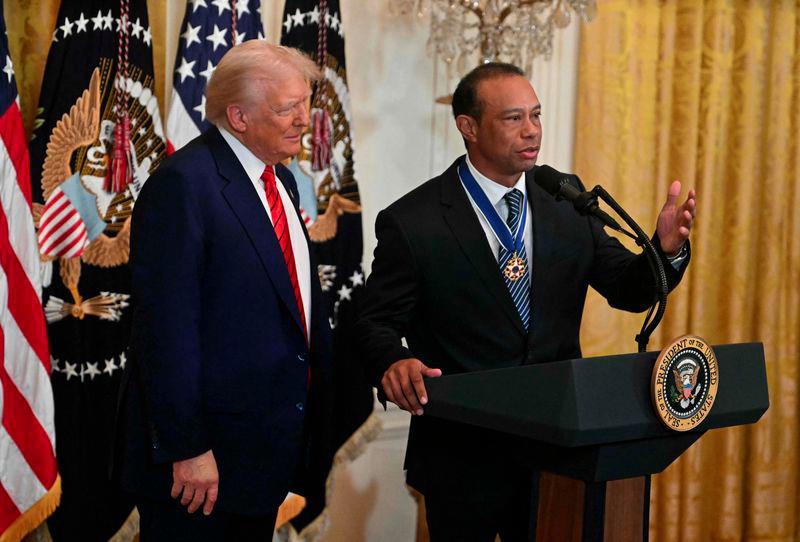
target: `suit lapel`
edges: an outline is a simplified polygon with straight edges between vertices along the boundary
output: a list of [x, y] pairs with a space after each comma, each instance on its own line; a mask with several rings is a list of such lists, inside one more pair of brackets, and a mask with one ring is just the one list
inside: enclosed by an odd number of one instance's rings
[[207, 141], [217, 164], [219, 174], [228, 181], [222, 190], [222, 194], [245, 230], [259, 257], [266, 273], [279, 297], [286, 306], [298, 326], [302, 331], [302, 324], [284, 258], [268, 216], [267, 216], [253, 185], [235, 155], [216, 128], [213, 128], [206, 133]]
[[[289, 169], [280, 163], [275, 166], [276, 177], [281, 184], [282, 184], [289, 195], [296, 215], [301, 224], [305, 224], [303, 218], [300, 212], [299, 203], [299, 195], [295, 178]], [[310, 255], [313, 253], [312, 247], [307, 228], [303, 227], [304, 236], [305, 236]]]
[[529, 332], [529, 344], [540, 344], [544, 337], [536, 336], [536, 332], [544, 327], [536, 324], [543, 321], [546, 312], [541, 301], [544, 297], [536, 294], [539, 292], [543, 292], [548, 286], [545, 280], [547, 273], [545, 262], [549, 261], [549, 256], [553, 249], [553, 244], [557, 237], [557, 233], [554, 228], [555, 219], [551, 216], [553, 206], [549, 204], [552, 197], [543, 191], [534, 181], [534, 175], [535, 169], [526, 172], [526, 189], [532, 210], [531, 221], [533, 245], [533, 254], [529, 256], [531, 264], [532, 281], [531, 298], [531, 320]]
[[462, 250], [470, 261], [491, 297], [498, 300], [502, 310], [523, 336], [526, 333], [523, 324], [509, 292], [500, 275], [497, 261], [491, 250], [484, 231], [457, 174], [457, 165], [461, 162], [461, 157], [443, 174], [442, 187], [442, 203], [444, 207], [444, 218]]

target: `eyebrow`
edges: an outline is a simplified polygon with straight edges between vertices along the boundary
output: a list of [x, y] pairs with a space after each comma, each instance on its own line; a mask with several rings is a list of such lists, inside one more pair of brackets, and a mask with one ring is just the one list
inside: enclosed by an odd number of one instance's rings
[[313, 94], [309, 92], [308, 94], [301, 98], [296, 100], [292, 100], [291, 102], [286, 102], [276, 106], [273, 109], [281, 110], [291, 108], [295, 106], [300, 103], [307, 101]]
[[[500, 115], [505, 115], [513, 113], [525, 113], [526, 110], [523, 108], [510, 108], [512, 109], [503, 110]], [[529, 110], [532, 111], [538, 110], [542, 109], [540, 104], [536, 104]]]

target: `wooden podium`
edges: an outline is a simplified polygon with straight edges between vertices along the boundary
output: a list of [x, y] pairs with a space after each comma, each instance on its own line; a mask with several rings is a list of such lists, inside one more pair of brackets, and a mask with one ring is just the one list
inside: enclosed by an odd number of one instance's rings
[[671, 431], [657, 418], [650, 396], [651, 374], [658, 352], [651, 352], [581, 359], [446, 376], [426, 380], [429, 401], [425, 409], [425, 415], [481, 426], [525, 438], [523, 457], [542, 472], [538, 502], [536, 538], [537, 542], [623, 542], [648, 540], [650, 475], [662, 471], [710, 429], [753, 423], [759, 420], [769, 406], [763, 347], [760, 343], [713, 346], [718, 360], [719, 384], [716, 400], [705, 420], [690, 432]]

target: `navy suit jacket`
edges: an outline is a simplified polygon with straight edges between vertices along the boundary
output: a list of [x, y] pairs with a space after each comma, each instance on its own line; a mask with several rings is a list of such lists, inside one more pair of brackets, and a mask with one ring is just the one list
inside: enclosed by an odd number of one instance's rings
[[[153, 498], [169, 499], [173, 462], [196, 456], [212, 449], [220, 475], [218, 508], [251, 516], [276, 509], [290, 488], [303, 494], [312, 484], [324, 483], [331, 457], [327, 416], [330, 411], [330, 328], [321, 308], [321, 293], [313, 252], [311, 256], [312, 306], [308, 347], [284, 259], [269, 219], [248, 176], [219, 131], [215, 127], [166, 159], [143, 187], [132, 217], [131, 256], [133, 302], [132, 359], [123, 400], [124, 454], [121, 474], [124, 488]], [[297, 212], [298, 195], [294, 177], [280, 164], [275, 171], [296, 205], [285, 212]]]

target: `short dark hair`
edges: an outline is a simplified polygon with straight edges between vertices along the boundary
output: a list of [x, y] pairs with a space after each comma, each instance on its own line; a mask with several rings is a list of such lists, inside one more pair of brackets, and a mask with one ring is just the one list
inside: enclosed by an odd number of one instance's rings
[[524, 72], [518, 67], [510, 63], [490, 62], [478, 66], [465, 75], [459, 82], [453, 95], [452, 102], [452, 110], [454, 118], [463, 114], [478, 119], [480, 118], [482, 106], [477, 91], [480, 82], [498, 77], [517, 76], [524, 76]]

